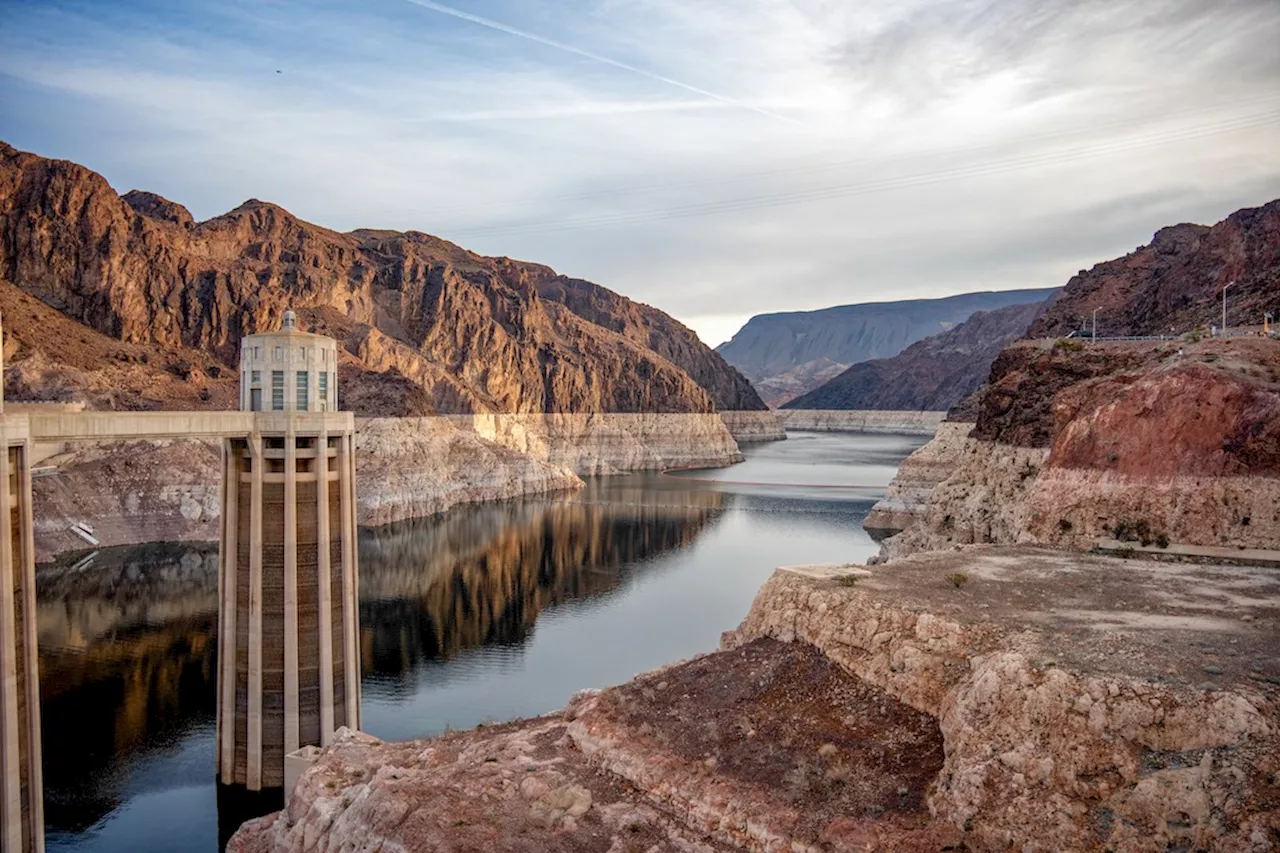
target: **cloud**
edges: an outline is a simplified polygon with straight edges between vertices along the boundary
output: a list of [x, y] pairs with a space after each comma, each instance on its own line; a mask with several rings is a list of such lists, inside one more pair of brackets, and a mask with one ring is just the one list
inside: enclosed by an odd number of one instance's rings
[[566, 0], [554, 3], [477, 0], [442, 7], [433, 2], [309, 0], [91, 3], [13, 4], [0, 33], [0, 128], [13, 145], [86, 163], [124, 190], [140, 186], [183, 202], [199, 217], [213, 217], [249, 197], [267, 198], [325, 226], [414, 228], [456, 240], [474, 251], [535, 259], [667, 310], [711, 338], [752, 313], [980, 289], [1060, 285], [1079, 268], [1131, 249], [1174, 220], [1210, 221], [1280, 194], [1280, 8], [1271, 0], [1104, 2], [1100, 0], [905, 0], [891, 4], [821, 0]]
[[754, 105], [739, 99], [720, 94], [589, 51], [501, 23], [482, 16], [471, 14], [431, 0], [404, 0], [414, 5], [444, 14], [513, 36], [647, 78], [654, 81], [700, 95], [711, 100], [757, 113], [764, 116], [786, 122], [793, 122], [794, 120]]

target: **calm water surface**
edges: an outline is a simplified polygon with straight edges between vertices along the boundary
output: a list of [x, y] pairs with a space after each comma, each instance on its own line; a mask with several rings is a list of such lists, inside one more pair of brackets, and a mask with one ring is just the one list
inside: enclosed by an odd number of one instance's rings
[[[720, 634], [742, 620], [757, 589], [778, 564], [864, 560], [877, 550], [859, 525], [901, 460], [924, 440], [897, 436], [792, 433], [788, 441], [746, 448], [747, 462], [726, 469], [598, 478], [574, 496], [459, 508], [439, 517], [360, 531], [360, 609], [364, 729], [384, 739], [404, 739], [557, 709], [578, 689], [624, 682], [639, 672], [716, 647]], [[157, 546], [104, 550], [84, 567], [66, 563], [40, 569], [38, 582], [46, 815], [49, 851], [217, 851], [219, 829], [213, 770], [217, 546]]]

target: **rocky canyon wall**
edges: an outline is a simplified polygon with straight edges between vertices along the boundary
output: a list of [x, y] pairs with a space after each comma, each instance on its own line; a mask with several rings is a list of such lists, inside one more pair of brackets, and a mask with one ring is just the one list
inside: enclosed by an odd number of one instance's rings
[[739, 444], [783, 440], [787, 437], [785, 430], [776, 413], [771, 411], [721, 411], [719, 415], [729, 432]]
[[630, 414], [599, 414], [497, 414], [444, 416], [451, 425], [544, 463], [584, 475], [685, 467], [719, 467], [742, 461], [742, 454], [720, 415]]
[[[340, 404], [372, 417], [465, 412], [653, 412], [684, 413], [766, 409], [747, 380], [673, 317], [589, 282], [567, 278], [540, 264], [478, 255], [428, 234], [362, 229], [342, 234], [301, 220], [276, 205], [252, 199], [224, 215], [196, 223], [185, 207], [153, 194], [135, 191], [120, 197], [102, 176], [74, 163], [38, 157], [0, 142], [0, 277], [7, 324], [21, 346], [9, 357], [21, 370], [11, 391], [35, 399], [79, 400], [103, 408], [225, 407], [232, 394], [240, 338], [279, 327], [284, 310], [295, 309], [302, 327], [340, 340]], [[63, 328], [59, 335], [46, 334], [51, 313]]]
[[779, 421], [789, 430], [820, 431], [875, 432], [917, 435], [934, 435], [947, 414], [941, 411], [901, 411], [781, 409], [776, 412]]
[[933, 489], [953, 474], [959, 463], [964, 446], [973, 427], [973, 423], [944, 421], [940, 424], [934, 438], [907, 457], [900, 465], [883, 498], [876, 503], [863, 523], [864, 529], [878, 540], [900, 533], [919, 519], [926, 512]]
[[[1103, 539], [1212, 548], [1280, 549], [1280, 342], [1255, 339], [1166, 344], [1118, 344], [1074, 348], [1030, 343], [1009, 349], [997, 361], [972, 434], [961, 441], [950, 430], [920, 451], [919, 467], [909, 459], [868, 521], [883, 532], [905, 531], [883, 543], [883, 558], [959, 545], [1035, 543], [1087, 550]], [[928, 489], [939, 458], [951, 458], [951, 473]]]
[[[583, 475], [683, 467], [719, 467], [742, 460], [738, 446], [719, 415], [504, 415], [357, 419], [357, 523], [369, 527], [443, 512], [456, 505], [578, 489]], [[158, 541], [208, 541], [218, 539], [221, 469], [219, 444], [210, 440], [119, 442], [71, 446], [43, 461], [33, 480], [37, 552], [42, 561], [62, 552], [86, 549], [90, 545], [70, 530], [74, 523], [88, 523], [103, 547]]]

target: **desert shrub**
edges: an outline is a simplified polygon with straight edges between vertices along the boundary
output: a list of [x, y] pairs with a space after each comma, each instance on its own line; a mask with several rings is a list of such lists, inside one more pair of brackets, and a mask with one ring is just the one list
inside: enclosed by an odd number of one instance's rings
[[1061, 533], [1065, 534], [1073, 532], [1073, 524], [1069, 519], [1061, 518], [1058, 522], [1058, 527]]
[[1054, 350], [1061, 350], [1069, 352], [1078, 352], [1084, 349], [1084, 345], [1081, 341], [1060, 338], [1055, 341]]
[[949, 574], [945, 577], [946, 581], [954, 587], [958, 589], [968, 582], [969, 579], [966, 573], [956, 572]]
[[1114, 524], [1113, 533], [1115, 538], [1123, 542], [1139, 542], [1144, 546], [1149, 546], [1155, 539], [1149, 522], [1145, 519], [1132, 520], [1128, 519], [1120, 519]]
[[836, 579], [838, 584], [843, 587], [854, 587], [860, 579], [859, 575], [848, 574], [839, 576]]
[[1169, 547], [1170, 541], [1169, 536], [1163, 531], [1159, 531], [1154, 538], [1154, 542], [1159, 548], [1164, 549]]
[[1131, 546], [1125, 546], [1116, 550], [1116, 555], [1124, 559], [1132, 559], [1136, 554], [1136, 550]]

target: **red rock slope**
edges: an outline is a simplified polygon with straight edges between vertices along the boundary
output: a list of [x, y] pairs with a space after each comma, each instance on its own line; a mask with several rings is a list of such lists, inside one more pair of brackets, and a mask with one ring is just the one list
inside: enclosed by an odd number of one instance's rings
[[[241, 336], [277, 326], [285, 309], [294, 307], [305, 324], [342, 337], [348, 354], [346, 388], [372, 414], [409, 414], [431, 409], [443, 412], [708, 412], [720, 409], [764, 409], [763, 403], [740, 375], [673, 318], [592, 284], [563, 278], [544, 266], [505, 259], [482, 257], [427, 234], [362, 230], [341, 234], [300, 220], [276, 205], [252, 199], [227, 214], [197, 224], [184, 207], [154, 194], [134, 191], [121, 198], [99, 174], [73, 163], [42, 158], [0, 143], [0, 277], [99, 333], [166, 358], [185, 349], [205, 352], [223, 365], [233, 365]], [[25, 314], [10, 321], [20, 336], [27, 331]]]

